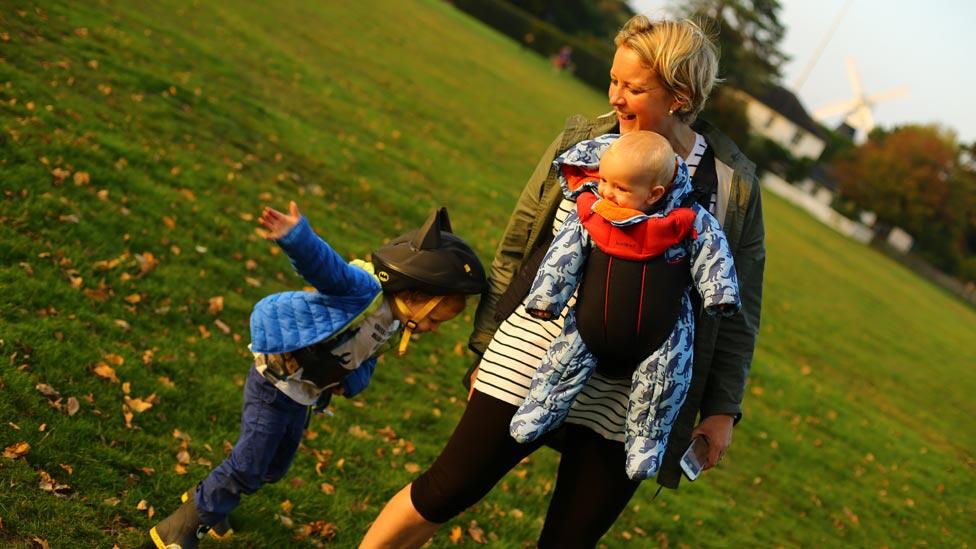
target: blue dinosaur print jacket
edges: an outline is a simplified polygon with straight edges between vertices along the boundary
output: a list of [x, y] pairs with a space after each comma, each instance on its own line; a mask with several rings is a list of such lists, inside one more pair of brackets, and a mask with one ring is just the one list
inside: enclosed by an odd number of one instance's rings
[[[690, 285], [683, 290], [679, 316], [670, 334], [661, 346], [640, 362], [633, 374], [626, 423], [626, 472], [631, 479], [640, 480], [653, 476], [659, 469], [671, 429], [687, 394], [691, 379], [694, 342], [694, 314]], [[531, 383], [529, 395], [513, 417], [510, 427], [512, 437], [521, 442], [529, 442], [559, 426], [567, 416], [574, 400], [596, 368], [597, 362], [579, 335], [573, 308], [566, 312], [563, 332], [553, 341]], [[707, 210], [694, 203], [693, 236], [667, 248], [664, 252], [666, 260], [675, 261], [690, 255], [691, 278], [705, 311], [711, 314], [732, 315], [740, 308], [740, 300], [734, 265], [726, 238], [718, 222]], [[560, 314], [576, 291], [593, 241], [575, 211], [570, 213], [550, 247], [531, 288], [525, 308], [556, 316]], [[573, 189], [564, 174], [568, 166], [595, 171], [602, 155], [618, 135], [608, 134], [576, 144], [554, 161], [565, 196], [574, 200], [585, 192], [596, 192], [595, 184], [589, 183]], [[669, 215], [682, 206], [692, 189], [687, 167], [679, 157], [677, 175], [660, 211], [609, 222], [616, 226], [629, 226]]]

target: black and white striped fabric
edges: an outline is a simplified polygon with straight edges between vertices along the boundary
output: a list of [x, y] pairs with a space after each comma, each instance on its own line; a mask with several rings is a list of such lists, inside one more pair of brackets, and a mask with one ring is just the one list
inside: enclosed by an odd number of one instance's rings
[[[561, 332], [566, 310], [575, 305], [575, 295], [558, 319], [546, 321], [532, 317], [521, 306], [501, 324], [489, 345], [481, 361], [475, 385], [476, 390], [516, 406], [520, 405], [528, 393], [531, 380], [551, 341]], [[597, 371], [577, 397], [566, 421], [586, 426], [607, 439], [625, 441], [625, 421], [631, 384], [630, 379], [616, 379], [603, 377]], [[707, 146], [703, 137], [696, 134], [696, 140], [691, 152], [685, 160], [692, 178]], [[575, 202], [565, 199], [560, 203], [553, 225], [553, 233], [558, 232], [568, 214], [575, 206]], [[714, 213], [718, 197], [714, 192], [709, 201], [709, 211]]]

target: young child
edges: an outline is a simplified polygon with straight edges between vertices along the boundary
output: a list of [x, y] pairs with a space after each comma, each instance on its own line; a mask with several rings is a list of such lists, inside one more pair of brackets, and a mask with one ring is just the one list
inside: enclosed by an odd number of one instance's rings
[[575, 398], [597, 367], [608, 377], [632, 377], [626, 423], [626, 473], [635, 481], [651, 477], [659, 467], [670, 430], [687, 393], [691, 375], [694, 328], [693, 283], [706, 313], [732, 315], [740, 308], [738, 289], [731, 252], [717, 219], [696, 203], [686, 207], [692, 187], [686, 166], [664, 137], [652, 132], [638, 131], [619, 136], [610, 134], [579, 143], [554, 161], [566, 196], [576, 200], [577, 209], [570, 213], [548, 250], [525, 303], [527, 311], [538, 318], [556, 318], [580, 286], [577, 302], [567, 310], [562, 333], [553, 341], [531, 383], [529, 394], [512, 419], [510, 434], [520, 442], [529, 442], [563, 423]]
[[315, 234], [293, 201], [288, 215], [265, 207], [259, 222], [286, 253], [295, 269], [317, 292], [282, 292], [265, 297], [255, 305], [250, 322], [254, 362], [245, 384], [240, 436], [229, 457], [208, 474], [193, 493], [184, 494], [184, 504], [149, 531], [154, 545], [161, 549], [173, 545], [192, 549], [207, 532], [223, 534], [230, 528], [226, 518], [239, 503], [241, 494], [251, 494], [263, 485], [280, 480], [288, 470], [308, 422], [310, 407], [324, 408], [333, 392], [350, 398], [366, 388], [375, 366], [377, 356], [395, 344], [394, 334], [402, 330], [398, 351], [404, 355], [412, 333], [435, 331], [439, 324], [457, 316], [465, 308], [465, 295], [483, 293], [487, 284], [483, 268], [475, 252], [460, 238], [452, 234], [446, 208], [433, 213], [421, 229], [396, 238], [372, 253], [373, 263], [347, 263]]

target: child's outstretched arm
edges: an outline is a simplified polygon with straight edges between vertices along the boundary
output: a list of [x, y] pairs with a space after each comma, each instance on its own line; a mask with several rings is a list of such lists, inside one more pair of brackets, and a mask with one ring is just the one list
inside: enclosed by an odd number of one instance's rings
[[298, 224], [301, 218], [296, 202], [291, 201], [289, 205], [289, 214], [285, 214], [269, 207], [264, 208], [258, 222], [267, 230], [265, 238], [269, 240], [278, 240], [284, 237], [292, 228]]
[[298, 209], [296, 204], [293, 200], [289, 205], [289, 213], [285, 214], [271, 208], [264, 208], [258, 222], [268, 231], [264, 238], [275, 241], [285, 252], [296, 272], [321, 293], [336, 295], [348, 295], [352, 293], [374, 294], [379, 291], [379, 283], [365, 270], [350, 265], [340, 256], [320, 237], [315, 233]]

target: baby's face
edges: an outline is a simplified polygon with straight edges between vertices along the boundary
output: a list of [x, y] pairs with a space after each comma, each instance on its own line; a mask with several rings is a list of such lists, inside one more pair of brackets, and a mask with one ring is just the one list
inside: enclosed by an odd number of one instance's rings
[[646, 211], [663, 195], [665, 190], [663, 186], [655, 184], [643, 173], [614, 154], [605, 154], [599, 165], [600, 180], [598, 186], [598, 191], [601, 197], [623, 207], [642, 211]]

